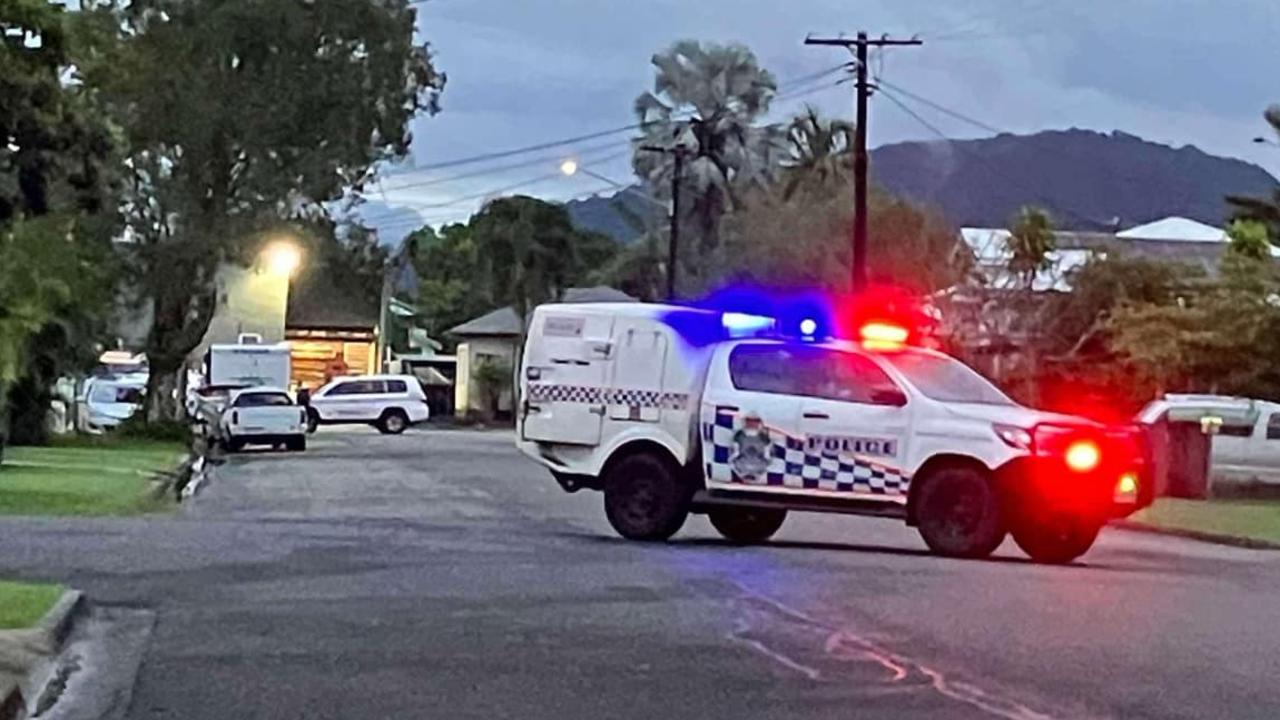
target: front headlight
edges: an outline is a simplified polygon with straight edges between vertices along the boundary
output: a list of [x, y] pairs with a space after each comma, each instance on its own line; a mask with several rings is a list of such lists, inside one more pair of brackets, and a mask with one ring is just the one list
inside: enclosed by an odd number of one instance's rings
[[1017, 449], [1030, 452], [1032, 447], [1032, 436], [1031, 432], [1023, 428], [1016, 426], [997, 423], [993, 423], [992, 428], [998, 438], [1008, 446]]

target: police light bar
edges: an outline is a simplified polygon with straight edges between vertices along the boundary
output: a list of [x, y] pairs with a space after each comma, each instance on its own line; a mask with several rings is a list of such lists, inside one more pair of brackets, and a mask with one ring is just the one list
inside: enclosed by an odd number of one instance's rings
[[724, 312], [721, 316], [721, 323], [730, 338], [748, 337], [772, 331], [776, 326], [777, 322], [775, 318], [767, 316], [736, 312]]
[[863, 324], [859, 329], [859, 335], [863, 342], [881, 345], [900, 345], [906, 343], [909, 337], [908, 329], [899, 325], [876, 321]]

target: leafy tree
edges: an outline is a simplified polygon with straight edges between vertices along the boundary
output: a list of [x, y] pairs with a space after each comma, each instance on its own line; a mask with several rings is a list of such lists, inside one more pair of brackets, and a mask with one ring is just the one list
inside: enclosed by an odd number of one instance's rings
[[824, 120], [812, 106], [808, 106], [803, 113], [793, 119], [787, 129], [786, 135], [788, 155], [783, 161], [783, 182], [782, 199], [789, 200], [798, 192], [805, 189], [825, 191], [835, 187], [850, 186], [852, 171], [853, 122], [841, 120]]
[[575, 229], [564, 206], [525, 196], [510, 196], [489, 201], [466, 225], [456, 224], [443, 227], [439, 233], [425, 227], [407, 238], [417, 246], [415, 261], [420, 278], [418, 305], [432, 332], [442, 332], [485, 311], [511, 304], [523, 318], [534, 305], [558, 299], [567, 288], [600, 277], [601, 269], [609, 266], [618, 250], [616, 243], [605, 235]]
[[1267, 226], [1263, 222], [1256, 220], [1237, 219], [1230, 224], [1227, 230], [1230, 242], [1229, 251], [1238, 256], [1259, 260], [1270, 259], [1272, 247], [1269, 242]]
[[[1276, 188], [1269, 197], [1228, 196], [1227, 200], [1237, 218], [1258, 221], [1264, 223], [1268, 231], [1268, 238], [1273, 244], [1280, 245], [1280, 188]], [[1280, 138], [1280, 104], [1275, 104], [1268, 107], [1264, 113], [1264, 118], [1278, 138]]]
[[480, 387], [484, 400], [487, 415], [489, 419], [494, 419], [499, 414], [502, 395], [512, 388], [513, 378], [513, 370], [511, 365], [500, 361], [481, 362], [473, 371], [472, 378]]
[[766, 112], [777, 88], [773, 75], [759, 66], [753, 52], [741, 45], [714, 45], [685, 39], [651, 59], [657, 71], [653, 91], [640, 94], [634, 107], [641, 124], [642, 136], [634, 141], [633, 168], [657, 198], [669, 199], [674, 169], [673, 154], [641, 150], [641, 145], [686, 149], [690, 156], [685, 162], [681, 178], [683, 212], [696, 229], [699, 240], [696, 254], [700, 261], [691, 264], [689, 270], [700, 273], [705, 265], [701, 260], [720, 247], [720, 219], [734, 204], [739, 188], [763, 183], [780, 158], [780, 130], [775, 127], [758, 127], [752, 124]]
[[0, 4], [0, 26], [7, 30], [0, 38], [0, 440], [5, 434], [4, 416], [11, 415], [14, 441], [42, 442], [53, 382], [92, 358], [111, 306], [114, 278], [110, 240], [114, 232], [117, 157], [113, 129], [103, 121], [92, 91], [80, 82], [75, 67], [80, 51], [73, 16], [42, 0], [12, 0]]
[[444, 77], [434, 69], [428, 47], [413, 42], [415, 10], [404, 0], [289, 0], [231, 3], [214, 0], [137, 0], [101, 13], [98, 37], [105, 37], [86, 73], [123, 126], [129, 143], [129, 192], [125, 209], [139, 283], [154, 310], [154, 321], [146, 346], [151, 372], [145, 411], [147, 420], [181, 417], [180, 368], [206, 331], [214, 309], [214, 276], [220, 262], [251, 259], [267, 229], [287, 220], [319, 217], [321, 204], [367, 182], [376, 163], [405, 154], [409, 141], [408, 122], [420, 111], [435, 112]]

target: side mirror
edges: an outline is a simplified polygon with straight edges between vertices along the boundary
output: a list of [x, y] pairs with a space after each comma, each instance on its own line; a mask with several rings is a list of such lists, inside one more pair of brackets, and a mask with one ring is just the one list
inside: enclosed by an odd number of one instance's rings
[[902, 391], [896, 388], [883, 388], [874, 390], [871, 392], [871, 398], [876, 404], [900, 407], [907, 405], [907, 397]]

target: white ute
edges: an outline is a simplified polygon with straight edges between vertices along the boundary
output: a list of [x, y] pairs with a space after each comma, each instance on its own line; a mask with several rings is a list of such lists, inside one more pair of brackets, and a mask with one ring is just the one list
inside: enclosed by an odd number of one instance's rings
[[779, 530], [789, 509], [895, 517], [916, 526], [931, 550], [947, 556], [980, 557], [992, 553], [1009, 532], [1032, 559], [1066, 563], [1087, 551], [1106, 519], [1129, 514], [1146, 502], [1144, 442], [1138, 429], [1128, 426], [1104, 426], [1082, 418], [1037, 411], [1016, 404], [977, 373], [948, 355], [907, 345], [907, 330], [884, 323], [864, 327], [863, 342], [781, 338], [769, 318], [650, 304], [548, 304], [534, 309], [522, 361], [517, 443], [522, 452], [548, 468], [565, 490], [602, 489], [607, 519], [620, 535], [635, 540], [665, 540], [679, 530], [690, 512], [706, 513], [714, 527], [731, 542], [762, 542]]
[[271, 445], [295, 451], [306, 450], [307, 417], [305, 408], [297, 405], [285, 390], [271, 387], [254, 387], [233, 392], [220, 418], [220, 436], [225, 447], [230, 451], [238, 451], [247, 445]]

